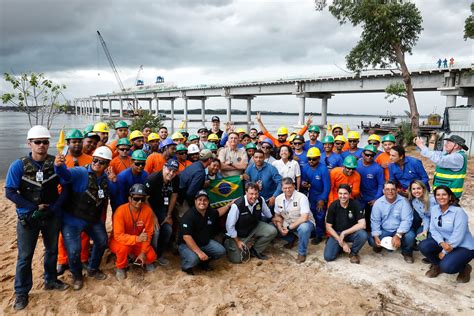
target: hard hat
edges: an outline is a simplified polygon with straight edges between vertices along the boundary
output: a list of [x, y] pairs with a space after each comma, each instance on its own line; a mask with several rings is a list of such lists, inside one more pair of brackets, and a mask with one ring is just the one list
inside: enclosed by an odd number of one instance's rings
[[293, 141], [296, 136], [296, 134], [294, 134], [290, 136], [288, 140], [288, 142], [291, 142], [289, 143], [293, 142]]
[[305, 141], [304, 136], [300, 135], [295, 135], [293, 139], [293, 141], [297, 141], [298, 140], [304, 143]]
[[388, 236], [387, 236], [383, 238], [382, 238], [381, 242], [381, 246], [387, 249], [388, 250], [395, 250], [395, 249], [392, 244], [392, 237]]
[[241, 133], [246, 133], [246, 130], [242, 128], [237, 128], [235, 131], [235, 132], [240, 134]]
[[184, 137], [180, 132], [176, 132], [172, 134], [171, 139], [173, 140], [184, 139]]
[[319, 149], [315, 147], [313, 147], [309, 149], [306, 156], [309, 158], [321, 157], [321, 153]]
[[360, 139], [360, 134], [356, 131], [350, 131], [347, 135], [347, 139]]
[[136, 184], [133, 184], [129, 191], [129, 194], [132, 195], [139, 195], [146, 196], [148, 195], [146, 190], [146, 186], [144, 184], [138, 183], [134, 183]]
[[94, 125], [90, 124], [86, 126], [83, 132], [84, 136], [85, 135], [89, 133], [92, 132], [92, 131], [94, 127]]
[[209, 142], [205, 144], [204, 147], [206, 149], [213, 151], [217, 151], [218, 148], [216, 144], [211, 142]]
[[277, 133], [277, 135], [288, 135], [288, 129], [286, 127], [282, 126], [283, 127], [278, 128]]
[[346, 139], [343, 135], [339, 135], [334, 139], [335, 143], [336, 141], [340, 141], [346, 143], [347, 141]]
[[96, 149], [93, 154], [93, 157], [97, 157], [102, 158], [108, 160], [112, 160], [112, 152], [110, 148], [106, 146], [101, 146]]
[[147, 156], [145, 152], [142, 150], [141, 150], [137, 149], [139, 150], [134, 150], [131, 157], [132, 160], [145, 161], [147, 160]]
[[178, 144], [176, 148], [176, 152], [185, 151], [187, 152], [187, 147], [183, 144]]
[[312, 125], [308, 128], [308, 132], [313, 132], [320, 133], [320, 128], [316, 125]]
[[375, 134], [371, 134], [368, 138], [368, 141], [376, 141], [380, 143], [381, 141], [381, 139], [379, 135]]
[[94, 132], [101, 133], [101, 132], [105, 133], [109, 133], [109, 128], [107, 124], [103, 122], [99, 122], [95, 124], [92, 131]]
[[124, 128], [128, 128], [128, 124], [124, 121], [120, 120], [121, 121], [116, 122], [114, 127], [115, 129]]
[[209, 135], [207, 139], [209, 141], [218, 141], [219, 139], [217, 134], [213, 133]]
[[164, 147], [172, 145], [176, 145], [176, 143], [174, 143], [171, 139], [167, 138], [161, 142], [159, 148], [159, 149], [163, 149]]
[[376, 154], [377, 152], [377, 150], [375, 146], [373, 145], [368, 145], [364, 147], [364, 151], [370, 151]]
[[199, 147], [195, 144], [190, 144], [187, 150], [188, 155], [189, 154], [195, 154], [200, 152], [200, 151]]
[[130, 148], [131, 144], [131, 143], [128, 138], [124, 137], [126, 138], [120, 138], [117, 143], [117, 146], [129, 146]]
[[73, 129], [73, 130], [68, 131], [65, 138], [66, 140], [71, 139], [83, 139], [84, 137], [81, 131], [77, 129]]
[[387, 142], [391, 142], [395, 143], [396, 141], [395, 137], [393, 136], [395, 135], [390, 134], [386, 134], [388, 135], [383, 136], [382, 141], [382, 143]]
[[131, 140], [138, 138], [144, 138], [144, 136], [142, 132], [138, 130], [133, 130], [135, 131], [132, 131], [129, 137], [130, 141]]
[[266, 143], [272, 146], [272, 147], [274, 146], [273, 141], [269, 138], [268, 137], [266, 138], [262, 141], [262, 145], [264, 143]]
[[351, 155], [350, 155], [346, 157], [343, 162], [343, 166], [347, 167], [345, 168], [353, 169], [357, 168], [357, 158], [355, 156]]
[[324, 137], [322, 141], [323, 144], [330, 143], [334, 143], [334, 137], [332, 135], [328, 135]]
[[246, 150], [251, 149], [255, 149], [256, 151], [257, 147], [253, 142], [249, 142], [251, 143], [248, 143], [245, 147]]
[[42, 138], [46, 138], [50, 139], [51, 137], [51, 135], [49, 131], [46, 127], [39, 125], [37, 125], [30, 128], [27, 134], [27, 140], [29, 139]]
[[199, 139], [199, 136], [195, 135], [196, 134], [191, 134], [188, 139], [189, 142], [191, 142], [191, 141]]
[[148, 137], [148, 141], [160, 140], [160, 138], [158, 134], [156, 133], [150, 133]]
[[342, 125], [338, 124], [335, 124], [333, 125], [331, 130], [334, 130], [338, 128], [342, 130], [343, 130], [343, 129]]

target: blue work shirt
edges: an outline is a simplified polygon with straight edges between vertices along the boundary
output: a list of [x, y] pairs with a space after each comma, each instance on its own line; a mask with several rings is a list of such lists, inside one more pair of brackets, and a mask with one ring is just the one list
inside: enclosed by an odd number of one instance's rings
[[360, 175], [361, 179], [360, 186], [360, 200], [365, 203], [380, 198], [383, 194], [383, 186], [385, 181], [383, 168], [381, 168], [378, 164], [374, 162], [368, 166], [364, 165], [363, 160], [359, 159], [356, 170]]
[[311, 145], [310, 140], [308, 140], [304, 143], [303, 148], [303, 150], [306, 151], [310, 150], [309, 149], [314, 147], [319, 149], [321, 153], [324, 151], [324, 147], [321, 141], [317, 140], [315, 144]]
[[180, 193], [181, 197], [187, 200], [189, 205], [194, 205], [194, 198], [199, 190], [203, 189], [206, 178], [205, 168], [201, 161], [196, 161], [189, 166], [184, 169], [179, 175], [179, 185]]
[[420, 199], [416, 198], [415, 198], [411, 201], [411, 205], [412, 205], [414, 211], [416, 211], [420, 218], [421, 218], [422, 222], [423, 231], [427, 232], [429, 231], [431, 214], [431, 210], [435, 205], [436, 207], [437, 203], [434, 197], [430, 195], [429, 206], [427, 210], [424, 204]]
[[385, 196], [380, 197], [374, 204], [372, 210], [370, 219], [371, 221], [372, 236], [380, 236], [383, 230], [390, 232], [405, 233], [411, 229], [413, 218], [413, 211], [408, 201], [403, 197], [397, 194], [395, 201], [391, 203], [387, 201]]
[[443, 213], [439, 205], [435, 205], [431, 211], [430, 232], [433, 239], [439, 244], [442, 242], [446, 242], [454, 248], [462, 247], [470, 250], [474, 250], [474, 239], [469, 229], [468, 221], [468, 217], [463, 208], [452, 205]]
[[277, 169], [273, 166], [265, 162], [264, 162], [261, 168], [257, 168], [255, 164], [248, 166], [245, 172], [249, 177], [249, 181], [256, 183], [260, 180], [262, 185], [262, 189], [259, 194], [266, 200], [272, 197], [277, 197], [281, 192], [281, 184], [282, 178]]
[[129, 191], [132, 186], [137, 183], [144, 184], [149, 174], [145, 171], [143, 171], [139, 174], [135, 176], [132, 172], [132, 169], [129, 167], [118, 174], [117, 177], [116, 182], [111, 182], [111, 186], [115, 188], [111, 191], [115, 192], [110, 197], [111, 206], [113, 211], [114, 211], [121, 205], [128, 202]]
[[442, 168], [450, 169], [455, 172], [461, 170], [464, 165], [464, 158], [462, 154], [458, 152], [447, 154], [446, 152], [429, 150], [428, 148], [424, 147], [421, 151], [421, 155], [428, 158], [432, 161], [438, 166]]
[[400, 186], [406, 191], [413, 180], [421, 180], [426, 186], [429, 192], [430, 191], [429, 180], [428, 176], [423, 166], [422, 162], [418, 159], [411, 157], [406, 156], [404, 160], [404, 166], [403, 171], [399, 165], [394, 163], [390, 163], [388, 167], [390, 175], [390, 179], [396, 183]]
[[297, 154], [294, 150], [293, 155], [293, 157], [298, 157], [297, 161], [296, 159], [295, 159], [298, 163], [301, 169], [307, 164], [308, 164], [307, 151], [303, 150], [303, 152], [299, 154]]
[[329, 172], [327, 168], [324, 164], [320, 162], [316, 167], [312, 167], [308, 164], [303, 168], [302, 173], [301, 181], [309, 183], [310, 185], [308, 197], [310, 202], [310, 208], [315, 208], [316, 207], [315, 203], [322, 200], [327, 202], [330, 189], [331, 185]]
[[342, 159], [345, 159], [347, 156], [352, 155], [356, 157], [358, 159], [362, 158], [363, 148], [357, 148], [357, 150], [353, 152], [352, 152], [349, 150], [343, 151], [341, 154]]
[[343, 160], [340, 154], [334, 153], [334, 152], [329, 156], [326, 155], [326, 152], [322, 152], [321, 155], [320, 161], [326, 164], [326, 168], [327, 166], [328, 170], [331, 170], [337, 167], [342, 167], [343, 165]]

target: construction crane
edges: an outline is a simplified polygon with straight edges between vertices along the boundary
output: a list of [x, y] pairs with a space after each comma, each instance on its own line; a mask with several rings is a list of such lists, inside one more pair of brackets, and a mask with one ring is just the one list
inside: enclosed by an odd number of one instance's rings
[[140, 65], [140, 66], [137, 73], [136, 79], [135, 83], [136, 81], [136, 86], [143, 86], [144, 84], [144, 82], [141, 78], [140, 80], [140, 75], [143, 69], [143, 65]]

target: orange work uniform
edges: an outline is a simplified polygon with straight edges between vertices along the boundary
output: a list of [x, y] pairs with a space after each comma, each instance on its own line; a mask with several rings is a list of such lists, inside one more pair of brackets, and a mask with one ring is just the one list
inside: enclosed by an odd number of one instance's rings
[[132, 163], [131, 157], [129, 156], [128, 156], [124, 159], [118, 156], [114, 158], [113, 158], [110, 164], [115, 175], [117, 175], [124, 170], [130, 167], [131, 167]]
[[118, 156], [117, 146], [118, 140], [119, 139], [116, 139], [107, 144], [107, 146], [111, 149], [112, 153], [112, 157], [114, 158]]
[[[379, 154], [375, 160], [375, 162], [382, 166], [382, 164], [387, 163], [387, 164], [390, 163], [390, 156], [388, 153], [384, 152], [383, 152]], [[390, 178], [388, 166], [385, 168], [381, 167], [384, 169], [384, 175], [386, 182]]]
[[361, 178], [358, 172], [354, 170], [352, 176], [346, 176], [343, 172], [343, 167], [337, 167], [331, 170], [330, 175], [331, 188], [328, 199], [328, 206], [334, 201], [338, 199], [338, 192], [337, 192], [339, 185], [344, 184], [348, 184], [352, 189], [351, 198], [355, 199], [359, 196], [360, 192], [360, 184]]
[[179, 166], [177, 174], [178, 174], [184, 170], [184, 169], [192, 164], [192, 162], [188, 160], [187, 159], [184, 163], [179, 161], [178, 162]]
[[[109, 247], [111, 252], [115, 253], [117, 258], [116, 265], [118, 269], [126, 268], [128, 264], [128, 256], [131, 255], [136, 257], [142, 253], [144, 253], [146, 257], [145, 264], [152, 264], [156, 259], [156, 254], [150, 243], [154, 228], [154, 220], [152, 208], [147, 204], [143, 204], [141, 210], [138, 212], [130, 210], [130, 203], [126, 203], [117, 208], [113, 216], [113, 232]], [[144, 229], [148, 237], [147, 241], [142, 242], [138, 242], [137, 239]]]
[[153, 173], [154, 172], [158, 172], [162, 170], [164, 165], [166, 162], [166, 160], [162, 154], [158, 153], [152, 153], [152, 154], [148, 156], [145, 166], [144, 170], [149, 174]]
[[[280, 147], [284, 145], [290, 146], [290, 144], [288, 141], [282, 142], [281, 142], [267, 131], [266, 130], [263, 134], [270, 139], [271, 139], [275, 147], [279, 148]], [[297, 134], [303, 136], [307, 130], [309, 126], [305, 125]]]

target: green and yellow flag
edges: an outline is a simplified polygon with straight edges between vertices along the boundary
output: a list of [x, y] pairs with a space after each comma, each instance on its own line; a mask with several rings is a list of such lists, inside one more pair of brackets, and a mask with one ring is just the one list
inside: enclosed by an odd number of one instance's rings
[[243, 189], [242, 182], [239, 175], [235, 176], [232, 176], [220, 179], [212, 180], [210, 181], [210, 185], [207, 189], [210, 201], [210, 206], [216, 208], [222, 207], [234, 199], [241, 197], [243, 194]]

